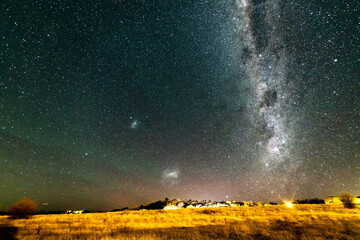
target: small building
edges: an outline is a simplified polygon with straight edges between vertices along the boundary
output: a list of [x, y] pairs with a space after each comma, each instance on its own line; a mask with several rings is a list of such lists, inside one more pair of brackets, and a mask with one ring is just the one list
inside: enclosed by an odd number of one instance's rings
[[81, 214], [85, 211], [83, 210], [68, 210], [67, 209], [66, 214]]
[[342, 202], [339, 197], [335, 196], [329, 196], [324, 199], [326, 205], [327, 204], [342, 204]]

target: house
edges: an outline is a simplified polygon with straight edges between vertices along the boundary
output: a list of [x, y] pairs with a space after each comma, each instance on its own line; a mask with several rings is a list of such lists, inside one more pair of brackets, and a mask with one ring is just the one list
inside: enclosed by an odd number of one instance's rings
[[335, 196], [329, 196], [324, 199], [326, 205], [327, 204], [342, 204], [342, 202], [339, 197]]

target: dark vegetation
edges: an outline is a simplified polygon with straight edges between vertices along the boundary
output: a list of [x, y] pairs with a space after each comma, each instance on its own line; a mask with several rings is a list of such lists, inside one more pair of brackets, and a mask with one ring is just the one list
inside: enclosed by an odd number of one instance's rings
[[16, 240], [15, 236], [18, 231], [18, 228], [10, 225], [5, 224], [1, 224], [0, 227], [0, 239], [3, 240]]
[[124, 211], [130, 209], [127, 207], [126, 207], [119, 209], [115, 209], [111, 210], [111, 212], [115, 212]]
[[9, 207], [8, 207], [7, 211], [13, 219], [14, 218], [28, 218], [35, 214], [37, 209], [37, 205], [36, 202], [30, 199], [23, 199], [13, 204]]
[[140, 211], [141, 209], [152, 210], [163, 209], [167, 204], [167, 202], [165, 201], [158, 201], [145, 205], [141, 205], [140, 207]]
[[312, 198], [308, 199], [296, 200], [295, 199], [294, 204], [325, 204], [325, 201], [322, 199], [315, 198]]
[[345, 208], [354, 209], [355, 207], [355, 201], [354, 203], [355, 197], [353, 195], [346, 193], [343, 194], [339, 196], [341, 197], [339, 197]]

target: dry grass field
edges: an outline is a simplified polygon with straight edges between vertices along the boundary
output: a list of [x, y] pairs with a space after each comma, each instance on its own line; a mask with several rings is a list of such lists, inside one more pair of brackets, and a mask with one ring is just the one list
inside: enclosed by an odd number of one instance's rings
[[26, 239], [30, 240], [39, 239], [66, 239], [70, 240], [75, 239], [360, 239], [360, 209], [345, 209], [340, 205], [336, 206], [324, 205], [294, 205], [294, 209], [282, 206], [265, 206], [221, 208], [163, 210], [129, 211], [119, 212], [93, 213], [77, 215], [36, 215], [29, 219], [22, 219], [10, 220], [5, 216], [0, 216], [0, 239]]

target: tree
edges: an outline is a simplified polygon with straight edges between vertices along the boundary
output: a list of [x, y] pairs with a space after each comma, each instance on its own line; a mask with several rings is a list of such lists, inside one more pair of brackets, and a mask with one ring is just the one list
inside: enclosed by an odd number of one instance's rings
[[347, 208], [351, 209], [355, 208], [354, 198], [355, 197], [350, 194], [346, 193], [343, 194], [339, 196], [341, 197], [339, 197], [345, 208]]
[[323, 199], [313, 198], [308, 198], [310, 199], [306, 199], [296, 200], [293, 202], [296, 204], [325, 204], [325, 201]]
[[36, 202], [30, 199], [24, 199], [12, 204], [9, 208], [8, 206], [7, 212], [14, 218], [28, 218], [33, 215], [34, 215], [37, 209], [37, 205]]

